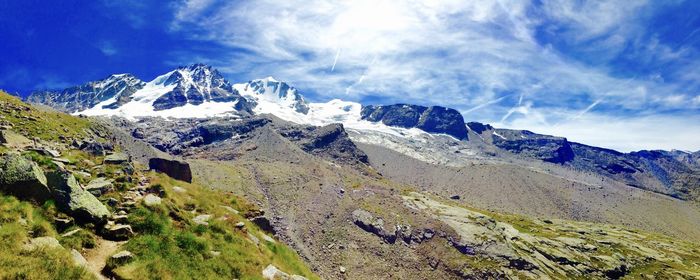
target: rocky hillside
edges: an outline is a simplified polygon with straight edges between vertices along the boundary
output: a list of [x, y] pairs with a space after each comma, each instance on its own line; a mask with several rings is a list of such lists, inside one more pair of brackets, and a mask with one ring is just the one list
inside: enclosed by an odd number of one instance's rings
[[262, 213], [259, 208], [234, 195], [213, 191], [201, 185], [188, 183], [185, 174], [191, 174], [189, 164], [167, 158], [154, 158], [146, 165], [130, 157], [130, 147], [120, 145], [110, 128], [91, 120], [36, 109], [4, 93], [0, 93], [0, 110], [3, 123], [0, 142], [0, 249], [0, 279], [166, 279], [267, 278], [294, 277], [298, 279], [317, 278], [292, 250], [263, 230], [255, 222]]
[[[437, 106], [428, 107], [408, 104], [382, 105], [362, 105], [358, 103], [335, 100], [324, 103], [309, 103], [295, 87], [270, 77], [237, 84], [230, 83], [214, 68], [200, 63], [178, 68], [146, 83], [128, 74], [113, 75], [103, 80], [59, 91], [41, 91], [28, 96], [28, 101], [48, 105], [60, 110], [92, 116], [118, 116], [134, 122], [138, 119], [160, 117], [174, 119], [238, 118], [245, 119], [249, 116], [273, 115], [277, 118], [303, 126], [325, 126], [341, 123], [350, 134], [358, 136], [351, 140], [376, 145], [386, 145], [392, 142], [392, 149], [433, 163], [462, 165], [466, 158], [447, 154], [456, 146], [470, 155], [478, 155], [495, 161], [536, 160], [573, 168], [581, 172], [590, 172], [619, 181], [631, 186], [686, 200], [700, 200], [700, 165], [697, 154], [674, 151], [644, 151], [625, 153], [571, 142], [563, 137], [543, 135], [524, 130], [501, 129], [476, 122], [465, 123], [460, 113], [453, 109]], [[176, 153], [179, 145], [199, 145], [199, 132], [179, 134], [171, 143], [155, 143], [167, 146], [158, 148]], [[445, 147], [427, 148], [435, 144], [425, 142], [419, 148], [416, 142], [444, 134], [460, 140]]]
[[[134, 234], [126, 244], [105, 243], [128, 251], [133, 261], [104, 264], [106, 274], [126, 278], [150, 274], [146, 267], [162, 267], [159, 273], [175, 278], [186, 277], [169, 269], [185, 264], [201, 278], [241, 277], [283, 279], [292, 274], [329, 279], [556, 279], [585, 278], [610, 279], [647, 277], [689, 279], [698, 277], [698, 243], [700, 239], [700, 207], [692, 200], [698, 197], [697, 154], [678, 152], [648, 151], [624, 153], [573, 143], [564, 138], [519, 130], [500, 129], [474, 122], [466, 124], [459, 112], [448, 108], [405, 105], [374, 106], [336, 100], [325, 103], [307, 103], [295, 88], [270, 78], [231, 86], [240, 99], [217, 99], [207, 95], [228, 87], [228, 81], [213, 82], [210, 68], [195, 64], [163, 75], [132, 94], [128, 102], [114, 108], [103, 107], [114, 100], [105, 101], [79, 113], [91, 116], [77, 118], [49, 112], [37, 114], [30, 108], [8, 112], [9, 123], [2, 138], [29, 147], [38, 145], [25, 137], [58, 130], [52, 126], [42, 130], [20, 124], [42, 124], [47, 114], [70, 122], [63, 139], [51, 133], [43, 143], [59, 153], [81, 150], [94, 165], [73, 167], [85, 158], [70, 159], [62, 166], [101, 179], [95, 182], [74, 174], [79, 185], [122, 183], [127, 187], [94, 195], [108, 210], [106, 226], [91, 232], [105, 241], [104, 229], [124, 229], [127, 222]], [[48, 198], [60, 204], [70, 200], [52, 190], [70, 178], [47, 176]], [[190, 92], [207, 93], [202, 101], [179, 103]], [[205, 84], [189, 79], [202, 66]], [[229, 258], [231, 253], [247, 255], [243, 265]], [[160, 109], [157, 100], [167, 100], [173, 107]], [[92, 171], [93, 166], [110, 166], [109, 172]], [[33, 196], [19, 192], [12, 195], [21, 199]], [[83, 216], [64, 207], [58, 211]], [[35, 163], [46, 161], [26, 154]], [[159, 201], [157, 206], [148, 206], [145, 201]], [[50, 167], [42, 167], [44, 173], [54, 173]], [[167, 249], [151, 250], [156, 244]], [[2, 148], [9, 152], [15, 144]]]
[[570, 142], [565, 138], [538, 134], [523, 130], [496, 129], [488, 125], [472, 122], [467, 127], [486, 142], [517, 155], [571, 167], [581, 171], [591, 172], [615, 179], [634, 187], [645, 189], [683, 199], [697, 200], [700, 196], [700, 168], [692, 153], [677, 151], [640, 151], [628, 153], [623, 153], [612, 150]]

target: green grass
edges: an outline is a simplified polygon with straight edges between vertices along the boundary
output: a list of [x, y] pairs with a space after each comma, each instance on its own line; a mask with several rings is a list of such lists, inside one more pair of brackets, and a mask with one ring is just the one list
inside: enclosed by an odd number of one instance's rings
[[[261, 279], [261, 272], [270, 263], [287, 273], [300, 275], [313, 279], [317, 279], [295, 252], [282, 243], [272, 243], [263, 241], [260, 230], [241, 216], [232, 213], [220, 206], [228, 206], [241, 211], [242, 216], [247, 211], [254, 211], [252, 205], [235, 196], [203, 188], [198, 185], [176, 181], [161, 174], [150, 173], [152, 185], [163, 189], [167, 192], [160, 207], [138, 207], [130, 215], [130, 224], [138, 234], [123, 247], [135, 255], [134, 261], [124, 264], [111, 264], [116, 275], [129, 279], [139, 278], [154, 279], [215, 279], [224, 278]], [[209, 222], [209, 226], [197, 225], [190, 221], [198, 214], [210, 214], [214, 216]], [[248, 233], [255, 235], [261, 240], [258, 246], [248, 239]], [[237, 229], [234, 224], [245, 221], [247, 232]], [[185, 193], [173, 192], [173, 185], [186, 189]], [[219, 252], [218, 256], [213, 255], [212, 251]], [[217, 219], [226, 216], [225, 220]], [[190, 213], [194, 209], [196, 214]]]
[[[29, 203], [20, 201], [10, 196], [0, 195], [0, 279], [93, 279], [92, 275], [88, 273], [82, 268], [75, 266], [67, 249], [39, 249], [31, 252], [23, 251], [21, 246], [33, 236], [56, 236], [55, 230], [43, 215], [44, 210]], [[30, 236], [29, 231], [34, 231]]]
[[11, 109], [9, 113], [2, 113], [5, 119], [14, 125], [13, 130], [29, 138], [36, 137], [43, 140], [54, 141], [60, 141], [59, 135], [66, 139], [81, 139], [87, 136], [87, 130], [100, 128], [87, 119], [75, 117], [67, 114], [43, 109], [36, 108], [24, 103], [19, 99], [0, 90], [0, 108], [4, 108]]

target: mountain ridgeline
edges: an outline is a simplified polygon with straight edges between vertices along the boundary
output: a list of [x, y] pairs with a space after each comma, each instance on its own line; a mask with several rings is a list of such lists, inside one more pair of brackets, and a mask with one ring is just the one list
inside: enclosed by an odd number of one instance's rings
[[[524, 130], [501, 129], [477, 122], [466, 123], [458, 110], [437, 106], [428, 107], [408, 104], [382, 105], [357, 105], [358, 111], [351, 105], [336, 106], [334, 102], [324, 103], [308, 103], [297, 89], [284, 82], [277, 81], [270, 77], [239, 84], [233, 84], [226, 80], [218, 70], [202, 64], [195, 64], [175, 69], [147, 83], [129, 74], [111, 75], [105, 79], [58, 91], [36, 91], [25, 100], [32, 103], [40, 103], [68, 113], [91, 115], [114, 115], [132, 119], [148, 117], [179, 117], [182, 108], [188, 108], [188, 112], [211, 112], [202, 116], [183, 114], [190, 117], [228, 116], [247, 117], [260, 114], [271, 114], [282, 119], [297, 123], [320, 126], [342, 122], [348, 130], [367, 133], [367, 124], [374, 125], [374, 129], [406, 135], [411, 134], [401, 129], [417, 129], [429, 134], [450, 136], [463, 143], [476, 143], [497, 149], [501, 153], [511, 154], [524, 159], [537, 160], [597, 174], [623, 182], [628, 185], [683, 199], [697, 199], [700, 195], [700, 154], [675, 151], [643, 151], [627, 153], [571, 142], [563, 137], [543, 135]], [[184, 144], [176, 141], [163, 146], [176, 146]], [[472, 145], [471, 150], [479, 150]]]
[[[35, 92], [28, 99], [72, 114], [63, 114], [45, 106], [33, 106], [0, 93], [0, 157], [10, 158], [0, 165], [0, 198], [7, 207], [0, 207], [0, 231], [6, 238], [0, 241], [0, 278], [59, 278], [63, 270], [72, 279], [112, 278], [125, 279], [530, 279], [696, 279], [700, 277], [700, 208], [697, 204], [700, 154], [675, 151], [644, 151], [625, 153], [571, 142], [562, 137], [543, 135], [524, 130], [499, 129], [487, 124], [466, 121], [455, 109], [404, 104], [366, 105], [334, 99], [325, 103], [309, 103], [295, 87], [270, 77], [236, 84], [228, 82], [218, 71], [206, 65], [196, 64], [177, 68], [148, 82], [124, 73], [64, 90]], [[48, 244], [56, 250], [34, 250]]]

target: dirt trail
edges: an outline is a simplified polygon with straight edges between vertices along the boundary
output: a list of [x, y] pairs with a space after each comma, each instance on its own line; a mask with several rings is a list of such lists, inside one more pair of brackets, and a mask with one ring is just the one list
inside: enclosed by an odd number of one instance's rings
[[88, 250], [84, 255], [88, 263], [88, 270], [92, 272], [98, 279], [102, 279], [107, 280], [108, 278], [103, 275], [102, 271], [106, 265], [106, 260], [118, 250], [119, 246], [126, 242], [119, 242], [106, 240], [98, 237], [96, 241], [96, 245], [95, 248]]

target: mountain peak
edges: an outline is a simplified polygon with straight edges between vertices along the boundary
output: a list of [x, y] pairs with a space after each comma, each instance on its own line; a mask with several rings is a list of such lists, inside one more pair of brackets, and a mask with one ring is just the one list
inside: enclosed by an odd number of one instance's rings
[[261, 107], [274, 107], [278, 109], [272, 111], [284, 110], [290, 108], [298, 113], [307, 114], [309, 110], [309, 106], [297, 89], [284, 82], [278, 81], [271, 76], [265, 77], [267, 78], [253, 80], [246, 83], [233, 85], [235, 89], [244, 96], [258, 104]]

